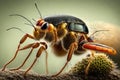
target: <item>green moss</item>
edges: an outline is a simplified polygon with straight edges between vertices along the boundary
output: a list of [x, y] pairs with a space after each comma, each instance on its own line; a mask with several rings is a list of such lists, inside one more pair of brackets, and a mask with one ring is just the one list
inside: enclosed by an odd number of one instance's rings
[[[106, 55], [102, 53], [98, 53], [98, 54], [93, 55], [95, 56], [89, 57], [88, 57], [84, 59], [80, 62], [79, 62], [68, 72], [73, 73], [79, 73], [82, 74], [80, 73], [85, 74], [87, 73], [85, 71], [87, 71], [88, 75], [102, 75], [109, 74], [115, 67], [115, 66], [114, 62], [110, 59], [109, 59], [107, 55], [106, 57]], [[88, 64], [90, 64], [90, 66], [88, 67]], [[87, 66], [88, 68], [89, 69], [86, 70]]]

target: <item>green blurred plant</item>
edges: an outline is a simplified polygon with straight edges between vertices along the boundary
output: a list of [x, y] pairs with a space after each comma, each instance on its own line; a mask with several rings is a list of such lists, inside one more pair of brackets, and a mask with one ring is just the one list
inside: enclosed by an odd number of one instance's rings
[[73, 66], [69, 72], [71, 73], [75, 73], [86, 74], [87, 71], [87, 75], [99, 75], [97, 76], [101, 75], [105, 75], [110, 73], [115, 67], [115, 63], [106, 55], [102, 53], [98, 53], [94, 54], [91, 58], [91, 56], [89, 56], [76, 64], [74, 67]]

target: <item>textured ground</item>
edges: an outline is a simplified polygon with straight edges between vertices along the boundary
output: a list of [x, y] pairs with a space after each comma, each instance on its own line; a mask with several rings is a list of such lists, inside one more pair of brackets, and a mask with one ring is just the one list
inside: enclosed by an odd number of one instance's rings
[[24, 71], [23, 70], [15, 71], [8, 71], [10, 70], [4, 71], [0, 71], [0, 80], [120, 80], [120, 70], [114, 69], [116, 70], [113, 70], [110, 74], [103, 76], [86, 76], [83, 74], [77, 74], [79, 73], [73, 74], [68, 74], [68, 73], [60, 75], [56, 77], [51, 77], [49, 74], [48, 76], [44, 75], [40, 75], [36, 73], [32, 72], [29, 72], [26, 76], [22, 75], [24, 74]]

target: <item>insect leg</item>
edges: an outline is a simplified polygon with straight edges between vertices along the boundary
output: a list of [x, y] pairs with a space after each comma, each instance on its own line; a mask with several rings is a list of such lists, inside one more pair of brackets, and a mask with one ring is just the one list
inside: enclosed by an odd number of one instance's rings
[[32, 47], [32, 48], [29, 53], [27, 57], [26, 57], [24, 61], [18, 68], [12, 69], [10, 70], [19, 70], [22, 66], [23, 68], [23, 66], [26, 62], [31, 54], [33, 50], [34, 49], [40, 46], [38, 45], [41, 43], [31, 43], [33, 44], [29, 44], [18, 50], [24, 50], [29, 48]]
[[70, 46], [67, 58], [67, 60], [63, 67], [62, 68], [57, 74], [51, 76], [53, 77], [58, 76], [64, 69], [67, 65], [68, 63], [71, 59], [74, 52], [74, 51], [77, 47], [78, 46], [76, 42], [73, 42]]
[[90, 59], [88, 62], [88, 64], [85, 70], [85, 75], [88, 75], [89, 68], [94, 56], [94, 51], [91, 50]]
[[26, 75], [31, 68], [33, 67], [37, 60], [39, 58], [43, 51], [44, 51], [48, 48], [47, 47], [41, 46], [38, 51], [36, 55], [36, 57], [33, 62], [31, 66], [25, 71], [24, 75]]
[[[46, 74], [50, 73], [48, 71], [48, 52], [45, 50], [46, 55], [45, 60], [46, 70]], [[47, 44], [44, 42], [40, 42], [40, 44], [44, 45], [47, 50], [48, 45], [47, 47]]]
[[34, 37], [29, 34], [25, 34], [20, 41], [16, 51], [14, 57], [8, 62], [4, 65], [2, 71], [4, 71], [7, 66], [8, 65], [15, 59], [17, 55], [21, 44], [24, 43], [27, 38], [35, 39], [34, 38]]
[[48, 68], [48, 54], [46, 50], [45, 51], [46, 55], [45, 60], [46, 64], [45, 62], [46, 66], [46, 74], [48, 74], [49, 73]]

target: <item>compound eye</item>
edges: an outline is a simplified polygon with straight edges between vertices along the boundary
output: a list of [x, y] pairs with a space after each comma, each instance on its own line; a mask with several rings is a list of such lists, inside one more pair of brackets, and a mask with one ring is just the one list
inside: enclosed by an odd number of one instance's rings
[[44, 23], [43, 24], [41, 27], [42, 30], [44, 30], [48, 28], [48, 23], [46, 22]]
[[69, 29], [76, 32], [86, 33], [87, 34], [88, 33], [88, 29], [86, 25], [85, 24], [75, 23], [71, 23], [70, 22]]

